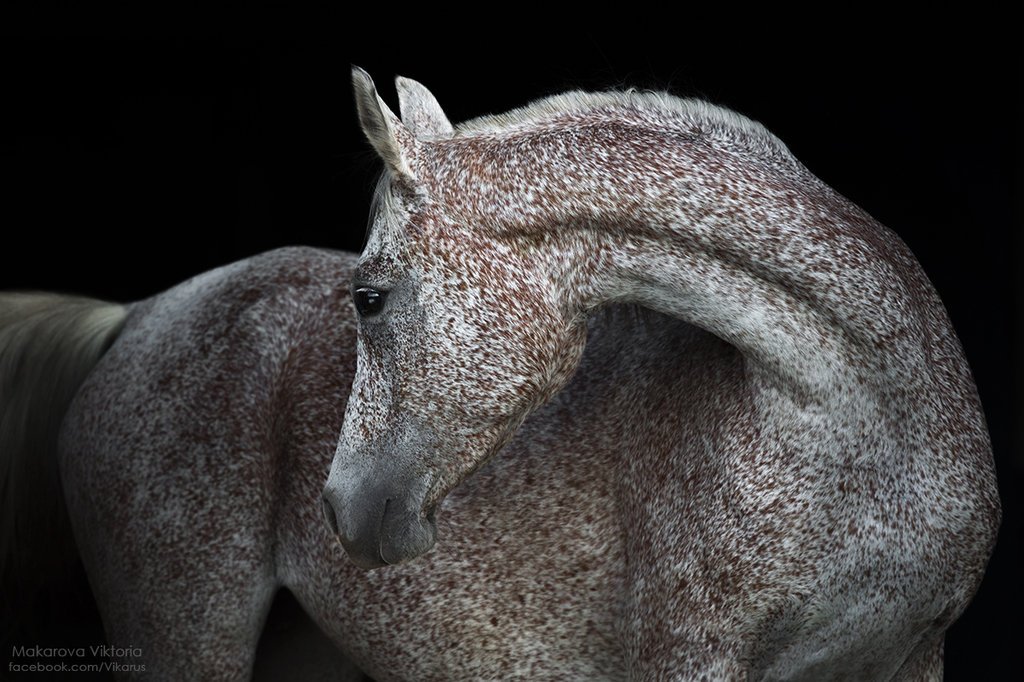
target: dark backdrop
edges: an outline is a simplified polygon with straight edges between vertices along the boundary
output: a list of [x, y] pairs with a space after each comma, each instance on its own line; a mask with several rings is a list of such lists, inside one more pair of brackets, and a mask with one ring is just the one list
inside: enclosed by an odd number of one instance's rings
[[768, 125], [810, 169], [897, 232], [915, 251], [945, 301], [977, 378], [993, 439], [1004, 503], [1002, 536], [979, 596], [946, 638], [948, 679], [1007, 679], [1021, 670], [1021, 453], [1019, 347], [1021, 226], [1021, 56], [1003, 48], [997, 36], [963, 26], [941, 34], [835, 37], [790, 41], [771, 35], [752, 40], [695, 26], [684, 32], [624, 26], [619, 33], [580, 29], [572, 33], [516, 26], [476, 33], [433, 34], [429, 40], [370, 39], [361, 23], [339, 24], [332, 39], [222, 37], [135, 40], [65, 33], [5, 40], [0, 55], [0, 287], [60, 290], [125, 301], [146, 297], [207, 269], [288, 243], [359, 249], [377, 163], [358, 133], [349, 86], [349, 64], [360, 64], [374, 76], [384, 97], [395, 106], [392, 78], [396, 73], [416, 78], [433, 90], [453, 121], [510, 108], [567, 88], [654, 87], [727, 105]]

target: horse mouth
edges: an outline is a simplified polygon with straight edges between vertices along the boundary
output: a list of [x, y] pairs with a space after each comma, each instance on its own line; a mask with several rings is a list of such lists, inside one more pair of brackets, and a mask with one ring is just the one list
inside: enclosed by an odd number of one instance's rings
[[383, 514], [378, 540], [377, 551], [379, 559], [389, 566], [408, 562], [428, 552], [435, 545], [436, 535], [435, 508], [431, 508], [427, 513], [412, 514], [396, 512]]

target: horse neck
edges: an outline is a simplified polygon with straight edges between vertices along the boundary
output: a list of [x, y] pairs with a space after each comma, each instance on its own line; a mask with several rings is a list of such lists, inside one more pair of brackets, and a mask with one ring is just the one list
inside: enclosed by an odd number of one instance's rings
[[562, 130], [552, 129], [495, 143], [465, 196], [502, 198], [471, 207], [478, 225], [496, 225], [495, 234], [514, 243], [526, 257], [542, 263], [571, 310], [585, 311], [614, 302], [636, 303], [679, 318], [729, 341], [744, 354], [752, 380], [802, 405], [836, 406], [836, 401], [861, 401], [892, 383], [893, 375], [912, 376], [926, 359], [920, 298], [936, 301], [908, 250], [897, 238], [779, 151], [778, 141], [750, 139], [748, 130], [714, 136], [659, 129], [617, 121], [601, 121]]

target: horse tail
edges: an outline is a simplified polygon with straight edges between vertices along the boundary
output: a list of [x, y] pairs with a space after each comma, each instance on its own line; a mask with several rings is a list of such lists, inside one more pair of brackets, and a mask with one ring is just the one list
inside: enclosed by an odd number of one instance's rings
[[[4, 596], [3, 620], [14, 620], [39, 607], [42, 592], [67, 582], [78, 561], [59, 477], [57, 455], [58, 432], [65, 413], [83, 381], [121, 331], [127, 311], [123, 306], [85, 298], [45, 293], [0, 293], [0, 588]], [[4, 622], [5, 630], [14, 626], [14, 622]]]

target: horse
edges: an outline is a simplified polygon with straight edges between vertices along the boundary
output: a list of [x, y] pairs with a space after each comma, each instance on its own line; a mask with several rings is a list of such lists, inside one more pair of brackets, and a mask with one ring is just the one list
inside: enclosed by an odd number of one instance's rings
[[[266, 615], [276, 592], [287, 589], [338, 651], [317, 651], [323, 674], [391, 680], [496, 679], [940, 677], [942, 635], [977, 589], [1000, 520], [990, 450], [971, 376], [941, 303], [909, 251], [897, 238], [816, 179], [759, 125], [710, 105], [650, 93], [572, 93], [453, 127], [425, 86], [398, 78], [401, 120], [386, 107], [366, 73], [353, 71], [361, 127], [386, 164], [363, 256], [304, 248], [278, 250], [205, 273], [161, 294], [123, 306], [58, 296], [0, 300], [3, 510], [23, 528], [67, 518], [124, 678], [245, 680], [252, 674]], [[0, 556], [6, 559], [33, 536], [0, 537]], [[30, 518], [43, 498], [67, 505]]]
[[[411, 561], [434, 547], [440, 504], [480, 477], [479, 471], [501, 450], [504, 487], [517, 467], [527, 481], [509, 510], [500, 496], [483, 512], [516, 546], [508, 560], [530, 563], [572, 595], [601, 593], [603, 608], [578, 620], [612, 643], [620, 673], [639, 679], [913, 679], [940, 676], [943, 633], [973, 595], [992, 549], [1000, 515], [989, 439], [971, 373], [939, 297], [908, 248], [892, 233], [810, 173], [779, 140], [757, 123], [705, 103], [654, 93], [568, 93], [454, 128], [430, 91], [414, 82], [399, 79], [400, 119], [381, 100], [369, 76], [357, 69], [353, 75], [361, 127], [385, 166], [369, 240], [357, 265], [352, 293], [359, 318], [357, 367], [324, 497], [326, 518], [353, 560], [369, 569]], [[464, 533], [465, 498], [458, 498], [447, 537]], [[523, 505], [553, 520], [545, 524], [518, 515]], [[483, 543], [466, 561], [496, 546]]]

